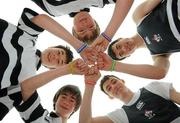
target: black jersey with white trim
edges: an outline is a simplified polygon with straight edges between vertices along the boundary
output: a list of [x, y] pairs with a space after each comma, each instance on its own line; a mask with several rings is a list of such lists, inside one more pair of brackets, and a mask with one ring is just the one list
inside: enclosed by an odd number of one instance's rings
[[0, 58], [1, 56], [0, 63], [0, 70], [1, 68], [0, 75], [0, 89], [6, 88], [11, 86], [14, 85], [18, 85], [19, 82], [24, 80], [35, 75], [36, 73], [36, 67], [38, 63], [37, 59], [36, 50], [37, 50], [35, 46], [36, 40], [38, 36], [42, 31], [43, 33], [43, 29], [32, 23], [30, 19], [39, 14], [27, 8], [25, 8], [23, 12], [19, 21], [18, 26], [16, 26], [4, 20], [0, 19], [0, 29], [1, 27], [0, 34]]
[[144, 88], [141, 88], [140, 91], [140, 96], [136, 102], [132, 105], [128, 106], [125, 105], [122, 107], [126, 113], [129, 123], [170, 123], [180, 116], [180, 108], [173, 102], [151, 92]]
[[107, 4], [115, 3], [117, 1], [115, 0], [31, 0], [34, 2], [45, 11], [51, 15], [54, 16], [59, 16], [72, 13], [73, 12], [79, 12], [81, 10], [86, 9], [84, 8], [97, 7], [102, 8]]
[[140, 24], [138, 25], [137, 30], [139, 34], [144, 40], [148, 49], [149, 49], [152, 55], [158, 55], [176, 52], [179, 52], [180, 50], [180, 21], [178, 18], [179, 13], [180, 13], [178, 9], [178, 1], [176, 0], [164, 0], [151, 12], [148, 15], [144, 17]]

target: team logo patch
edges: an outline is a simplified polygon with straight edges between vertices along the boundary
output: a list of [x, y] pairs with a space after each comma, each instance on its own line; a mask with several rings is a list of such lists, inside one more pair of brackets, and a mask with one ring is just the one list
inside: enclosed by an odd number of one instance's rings
[[160, 34], [154, 34], [152, 38], [152, 40], [158, 42], [162, 41], [162, 36], [161, 38]]
[[148, 111], [149, 110], [145, 110], [145, 115], [148, 119], [152, 119], [155, 115], [152, 110]]
[[144, 102], [140, 100], [136, 105], [136, 107], [139, 111], [140, 110], [144, 107], [145, 103]]

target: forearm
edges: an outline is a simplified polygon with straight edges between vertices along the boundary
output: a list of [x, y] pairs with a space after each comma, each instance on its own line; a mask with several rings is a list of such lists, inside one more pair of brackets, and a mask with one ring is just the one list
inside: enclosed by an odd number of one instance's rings
[[62, 26], [54, 20], [48, 16], [44, 14], [40, 14], [42, 15], [39, 15], [33, 18], [32, 21], [34, 23], [44, 29], [55, 35], [60, 38], [72, 45], [75, 49], [78, 49], [82, 44], [82, 42], [81, 42], [73, 36]]
[[92, 115], [91, 106], [92, 98], [94, 87], [95, 86], [87, 85], [85, 87], [85, 91], [83, 97], [82, 103], [81, 105], [79, 119], [79, 123], [91, 123], [92, 119]]
[[173, 87], [170, 91], [170, 99], [174, 102], [180, 105], [180, 92], [177, 92]]
[[117, 62], [115, 67], [115, 71], [129, 74], [134, 75], [140, 77], [152, 79], [160, 79], [164, 78], [164, 77], [166, 74], [166, 70], [162, 69], [164, 68], [159, 68], [158, 66], [143, 64], [129, 64], [118, 62]]
[[105, 34], [109, 36], [111, 38], [112, 38], [122, 23], [128, 13], [128, 12], [131, 7], [133, 3], [133, 0], [116, 0], [116, 4], [115, 7], [114, 12], [110, 21], [107, 27], [104, 32], [105, 32]]
[[135, 10], [133, 14], [133, 19], [136, 24], [138, 24], [143, 17], [145, 16], [155, 8], [162, 0], [147, 0], [145, 1], [138, 6]]
[[44, 72], [28, 79], [23, 81], [21, 84], [22, 93], [23, 99], [23, 101], [26, 101], [36, 90], [37, 89], [48, 83], [54, 79], [56, 79], [58, 77], [69, 74], [68, 67], [67, 65], [60, 67], [56, 69], [50, 70], [46, 72]]

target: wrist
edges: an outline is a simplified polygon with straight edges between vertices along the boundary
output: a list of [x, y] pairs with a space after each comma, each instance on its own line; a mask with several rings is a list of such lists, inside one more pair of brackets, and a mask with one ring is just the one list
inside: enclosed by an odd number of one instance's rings
[[68, 65], [68, 69], [67, 70], [69, 74], [73, 74], [75, 70], [74, 71], [73, 62], [70, 62]]
[[95, 86], [96, 85], [96, 81], [88, 80], [86, 80], [85, 83], [86, 85]]
[[116, 66], [116, 61], [114, 60], [112, 60], [112, 62], [111, 66], [109, 70], [112, 71], [114, 71]]
[[101, 36], [109, 42], [113, 41], [111, 39], [111, 37], [109, 37], [104, 31], [103, 33], [102, 31]]
[[88, 47], [88, 44], [84, 43], [77, 49], [78, 54], [79, 53], [81, 53], [84, 49]]

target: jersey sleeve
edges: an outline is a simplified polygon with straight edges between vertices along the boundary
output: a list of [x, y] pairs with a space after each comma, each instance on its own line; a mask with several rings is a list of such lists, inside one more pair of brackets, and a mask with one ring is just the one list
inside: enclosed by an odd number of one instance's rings
[[25, 8], [22, 13], [21, 18], [20, 18], [18, 23], [18, 27], [27, 33], [33, 36], [37, 36], [38, 35], [42, 32], [44, 31], [44, 29], [35, 24], [31, 21], [32, 18], [38, 15], [39, 15], [39, 14], [32, 10], [28, 8]]
[[128, 118], [124, 110], [122, 109], [118, 109], [116, 110], [111, 112], [107, 114], [107, 117], [113, 121], [113, 123], [129, 123]]
[[152, 82], [145, 87], [145, 88], [153, 93], [158, 95], [168, 100], [170, 99], [170, 90], [173, 88], [172, 83], [158, 82]]
[[35, 92], [28, 100], [24, 102], [20, 105], [17, 107], [16, 108], [18, 111], [21, 117], [24, 121], [26, 123], [49, 123], [49, 116], [48, 118], [49, 112], [45, 109], [43, 108], [40, 102], [40, 97], [39, 97], [37, 92]]

